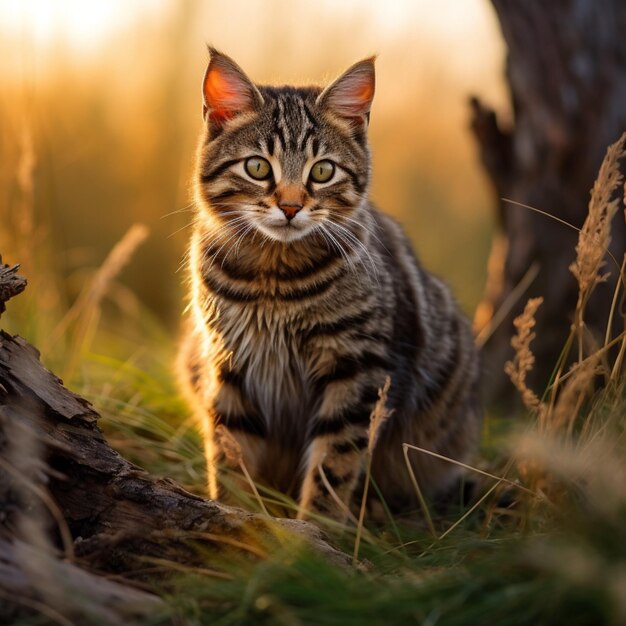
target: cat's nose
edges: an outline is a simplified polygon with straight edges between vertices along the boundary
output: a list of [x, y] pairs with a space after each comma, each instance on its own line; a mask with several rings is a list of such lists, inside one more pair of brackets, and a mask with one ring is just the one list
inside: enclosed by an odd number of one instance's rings
[[296, 204], [278, 203], [278, 206], [285, 215], [289, 221], [294, 218], [299, 211], [303, 208], [303, 204]]
[[277, 205], [285, 215], [289, 221], [294, 218], [299, 211], [303, 208], [304, 202], [304, 192], [299, 184], [288, 183], [280, 186], [279, 187], [276, 192], [276, 199]]

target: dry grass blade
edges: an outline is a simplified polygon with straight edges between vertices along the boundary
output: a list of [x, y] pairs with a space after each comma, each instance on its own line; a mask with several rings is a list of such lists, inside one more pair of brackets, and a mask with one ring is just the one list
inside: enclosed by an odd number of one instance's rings
[[579, 239], [576, 248], [577, 257], [570, 269], [578, 281], [580, 294], [585, 295], [598, 283], [606, 279], [605, 275], [600, 275], [600, 270], [604, 263], [604, 258], [610, 242], [610, 230], [611, 222], [619, 207], [620, 199], [614, 196], [616, 190], [621, 184], [623, 179], [620, 169], [620, 160], [625, 156], [626, 132], [617, 141], [609, 147], [592, 190], [588, 215], [579, 234]]
[[613, 381], [617, 382], [620, 377], [624, 360], [626, 355], [626, 330], [622, 334], [622, 340], [619, 352], [614, 363], [610, 378]]
[[339, 509], [343, 511], [347, 518], [351, 520], [357, 526], [359, 522], [347, 505], [343, 502], [329, 482], [323, 467], [323, 458], [317, 466], [318, 471], [323, 484], [326, 489], [339, 508]]
[[496, 491], [502, 481], [499, 481], [490, 487], [488, 491], [483, 494], [480, 499], [477, 500], [460, 518], [438, 537], [439, 542], [442, 540], [451, 533], [466, 519], [476, 510], [477, 510], [490, 495]]
[[146, 563], [157, 566], [164, 571], [174, 571], [186, 574], [193, 574], [226, 580], [234, 580], [234, 575], [221, 571], [208, 568], [186, 565], [170, 560], [162, 558], [147, 556], [142, 556], [139, 560]]
[[148, 236], [149, 232], [148, 228], [142, 224], [134, 224], [113, 248], [89, 284], [66, 314], [52, 334], [51, 338], [46, 347], [48, 348], [61, 336], [65, 333], [72, 322], [76, 322], [76, 332], [73, 349], [64, 373], [64, 378], [70, 378], [77, 363], [80, 351], [84, 349], [88, 335], [94, 331], [99, 316], [101, 303], [107, 291], [117, 276], [128, 263], [138, 248]]
[[[626, 353], [626, 326], [621, 335], [622, 339], [620, 348], [613, 367], [610, 378], [613, 381], [617, 382], [622, 372], [622, 367]], [[626, 263], [626, 253], [624, 256], [624, 262], [620, 271], [620, 275], [622, 282], [625, 286], [623, 295], [622, 296], [623, 300], [626, 296], [626, 271], [624, 266]], [[624, 214], [626, 219], [626, 182], [624, 185]]]
[[124, 267], [131, 259], [138, 247], [145, 241], [149, 234], [148, 228], [142, 224], [134, 224], [126, 233], [120, 241], [115, 245], [94, 277], [91, 284], [85, 294], [83, 306], [98, 306], [112, 282]]
[[406, 443], [402, 444], [408, 449], [414, 450], [419, 452], [458, 466], [476, 473], [493, 479], [501, 483], [505, 483], [527, 493], [528, 494], [535, 497], [540, 497], [539, 494], [514, 481], [508, 479], [502, 476], [498, 476], [462, 462], [445, 456], [423, 448]]
[[[604, 341], [605, 347], [610, 343], [612, 327], [621, 287], [626, 286], [626, 254], [625, 252], [619, 271], [619, 279], [616, 283], [607, 322], [607, 327]], [[625, 289], [622, 293], [622, 300], [624, 297]]]
[[389, 419], [391, 412], [386, 407], [388, 393], [391, 383], [390, 377], [386, 377], [384, 385], [378, 392], [379, 397], [370, 416], [370, 423], [368, 431], [368, 440], [366, 470], [363, 495], [362, 496], [353, 555], [353, 561], [357, 563], [361, 538], [363, 531], [365, 513], [371, 475], [372, 456], [379, 436], [381, 427]]
[[[592, 190], [588, 215], [580, 231], [578, 243], [576, 247], [576, 261], [569, 267], [579, 283], [579, 290], [572, 327], [552, 386], [550, 406], [555, 407], [559, 387], [565, 364], [575, 338], [578, 338], [578, 361], [582, 362], [584, 358], [583, 350], [585, 337], [584, 310], [591, 294], [597, 284], [606, 280], [608, 274], [599, 274], [609, 247], [611, 223], [617, 211], [620, 200], [614, 195], [623, 178], [620, 169], [620, 160], [625, 156], [626, 132], [617, 141], [609, 147]], [[621, 349], [611, 375], [611, 380], [621, 368]], [[618, 262], [611, 256], [620, 272], [619, 280], [623, 281], [623, 273]], [[607, 326], [610, 330], [610, 319]], [[609, 336], [608, 329], [605, 338]]]
[[370, 416], [370, 423], [368, 431], [368, 443], [367, 450], [370, 455], [373, 453], [378, 440], [381, 428], [391, 415], [393, 411], [389, 411], [386, 407], [388, 394], [391, 383], [391, 379], [387, 375], [384, 385], [378, 392], [379, 397]]
[[616, 214], [620, 203], [620, 198], [614, 196], [623, 179], [620, 169], [620, 161], [625, 155], [626, 133], [624, 133], [617, 142], [609, 146], [592, 191], [588, 215], [580, 232], [576, 250], [576, 261], [569, 267], [579, 283], [579, 291], [574, 320], [573, 331], [578, 335], [578, 355], [579, 361], [583, 360], [584, 309], [591, 293], [597, 284], [605, 281], [609, 275], [600, 273], [604, 263], [604, 259], [610, 243], [611, 222]]
[[12, 603], [16, 603], [39, 613], [48, 619], [51, 623], [55, 623], [61, 626], [76, 626], [75, 622], [67, 618], [54, 608], [45, 603], [26, 596], [10, 592], [6, 592], [0, 588], [0, 597]]
[[410, 478], [413, 487], [423, 512], [429, 531], [436, 540], [437, 534], [428, 506], [418, 482], [414, 471], [409, 459], [408, 452], [409, 449], [408, 444], [403, 444], [403, 451], [405, 462]]
[[584, 361], [574, 363], [569, 372], [569, 376], [550, 415], [550, 426], [555, 432], [564, 430], [569, 438], [571, 437], [575, 419], [587, 394], [593, 392], [593, 384], [594, 378], [599, 371], [601, 351], [597, 351]]
[[163, 537], [184, 540], [194, 539], [227, 545], [234, 548], [247, 552], [261, 559], [268, 559], [268, 552], [257, 545], [252, 543], [248, 543], [225, 534], [221, 535], [204, 531], [166, 529], [159, 531], [152, 532], [150, 536], [158, 539]]
[[63, 545], [64, 555], [68, 562], [72, 562], [75, 558], [73, 546], [73, 538], [61, 511], [56, 503], [44, 489], [31, 482], [28, 478], [18, 471], [10, 464], [0, 457], [0, 468], [27, 489], [36, 495], [49, 511], [57, 525], [57, 529]]
[[543, 298], [532, 298], [527, 301], [524, 312], [513, 321], [518, 333], [511, 339], [511, 344], [515, 351], [514, 359], [506, 363], [504, 369], [519, 392], [526, 408], [537, 414], [541, 419], [545, 412], [545, 407], [538, 397], [528, 386], [526, 380], [528, 374], [534, 366], [535, 358], [530, 348], [530, 344], [536, 335], [533, 329], [536, 323], [535, 316], [539, 306], [543, 303]]
[[475, 343], [479, 350], [484, 346], [518, 301], [538, 276], [540, 268], [538, 263], [533, 263], [526, 272], [519, 282], [509, 294], [499, 308], [489, 320], [481, 329], [476, 336]]
[[230, 464], [238, 466], [244, 475], [263, 513], [269, 517], [269, 513], [245, 464], [241, 447], [235, 438], [224, 425], [218, 425], [215, 430], [215, 434], [219, 438], [222, 451]]

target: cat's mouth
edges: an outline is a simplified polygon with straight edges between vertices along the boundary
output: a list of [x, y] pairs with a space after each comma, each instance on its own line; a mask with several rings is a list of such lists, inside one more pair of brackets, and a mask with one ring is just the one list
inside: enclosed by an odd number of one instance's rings
[[277, 241], [281, 241], [286, 243], [302, 239], [310, 230], [309, 226], [296, 221], [288, 221], [281, 224], [271, 223], [273, 224], [267, 224], [267, 223], [260, 225], [260, 230], [272, 239]]

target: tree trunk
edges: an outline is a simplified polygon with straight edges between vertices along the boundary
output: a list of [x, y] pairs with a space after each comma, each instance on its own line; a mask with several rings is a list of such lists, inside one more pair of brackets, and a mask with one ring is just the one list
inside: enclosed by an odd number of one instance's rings
[[[307, 522], [274, 519], [247, 512], [193, 495], [169, 479], [156, 477], [125, 460], [107, 444], [97, 424], [99, 416], [87, 401], [67, 390], [59, 379], [41, 365], [37, 351], [22, 339], [0, 331], [0, 623], [7, 616], [14, 620], [23, 608], [36, 609], [53, 620], [54, 614], [81, 623], [130, 624], [134, 619], [163, 608], [157, 597], [101, 578], [97, 574], [114, 574], [128, 579], [147, 581], [175, 572], [182, 566], [217, 576], [227, 550], [248, 558], [258, 558], [277, 549], [285, 540], [285, 530], [291, 531], [292, 541], [301, 540], [339, 564], [348, 565], [351, 557], [330, 547], [317, 527]], [[5, 266], [0, 266], [0, 308], [23, 281]]]
[[[492, 0], [508, 47], [507, 74], [514, 119], [510, 126], [501, 122], [494, 112], [476, 98], [472, 99], [473, 118], [472, 127], [479, 145], [482, 162], [495, 190], [498, 234], [494, 240], [486, 293], [476, 315], [476, 328], [488, 337], [483, 349], [486, 372], [485, 388], [487, 400], [510, 404], [514, 390], [503, 373], [503, 364], [511, 357], [512, 320], [520, 313], [528, 297], [543, 296], [545, 300], [537, 316], [537, 338], [533, 345], [537, 360], [532, 382], [540, 393], [545, 387], [568, 335], [577, 296], [577, 283], [568, 268], [575, 256], [576, 230], [558, 221], [505, 199], [532, 206], [580, 229], [587, 213], [589, 194], [608, 144], [615, 142], [626, 128], [626, 4], [621, 0]], [[601, 345], [604, 337], [619, 268], [609, 259], [610, 280], [598, 288], [586, 310], [585, 322]], [[613, 222], [611, 252], [620, 264], [626, 247], [626, 228], [621, 210]]]

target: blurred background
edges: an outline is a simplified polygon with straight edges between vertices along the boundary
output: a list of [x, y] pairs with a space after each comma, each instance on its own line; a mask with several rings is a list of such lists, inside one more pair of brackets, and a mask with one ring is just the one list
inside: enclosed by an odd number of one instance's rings
[[100, 300], [96, 339], [105, 353], [124, 335], [131, 343], [146, 341], [148, 329], [157, 329], [164, 341], [176, 335], [184, 302], [184, 272], [180, 269], [190, 229], [190, 184], [196, 142], [202, 125], [200, 86], [207, 59], [206, 42], [232, 56], [258, 83], [326, 83], [358, 59], [377, 52], [377, 91], [369, 129], [374, 163], [371, 195], [378, 205], [404, 223], [424, 263], [450, 282], [467, 313], [472, 314], [483, 290], [491, 232], [493, 194], [481, 169], [469, 127], [468, 95], [478, 92], [502, 112], [507, 106], [503, 80], [504, 46], [488, 0], [442, 0], [435, 5], [427, 0], [319, 0], [315, 2], [268, 0], [193, 1], [155, 0], [84, 2], [69, 0], [0, 0], [0, 250], [6, 263], [20, 263], [32, 286], [9, 310], [8, 327], [42, 346], [45, 358], [54, 360], [55, 346], [72, 321], [67, 314], [113, 246], [135, 222], [148, 226], [150, 235]]

